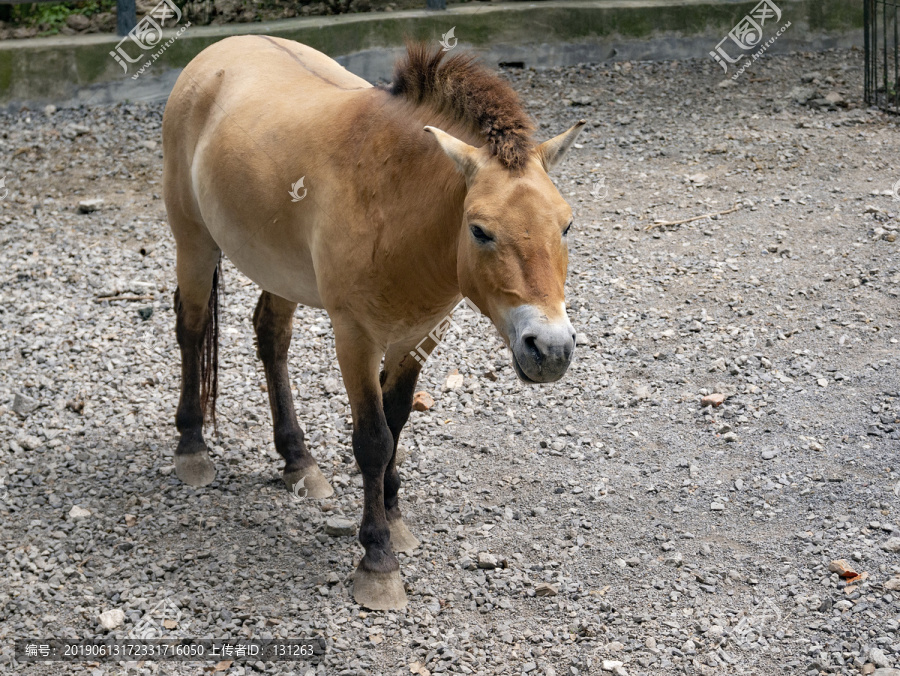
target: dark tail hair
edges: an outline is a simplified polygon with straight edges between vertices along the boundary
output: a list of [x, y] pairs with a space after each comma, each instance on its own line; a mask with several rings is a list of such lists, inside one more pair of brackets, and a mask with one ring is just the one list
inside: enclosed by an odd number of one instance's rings
[[201, 369], [201, 411], [203, 412], [204, 420], [212, 423], [217, 432], [216, 415], [216, 403], [218, 388], [218, 338], [219, 334], [218, 307], [219, 281], [222, 269], [221, 257], [213, 275], [212, 286], [208, 303], [210, 317], [201, 347], [200, 361]]

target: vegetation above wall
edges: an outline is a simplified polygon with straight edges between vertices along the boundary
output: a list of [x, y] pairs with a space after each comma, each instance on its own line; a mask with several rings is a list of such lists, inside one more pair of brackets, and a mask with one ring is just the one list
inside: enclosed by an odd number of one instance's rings
[[[303, 16], [333, 15], [360, 12], [387, 12], [404, 9], [420, 9], [425, 7], [425, 0], [198, 0], [191, 2], [176, 0], [186, 19], [193, 25], [215, 25], [266, 21]], [[17, 39], [61, 34], [100, 33], [114, 33], [116, 26], [116, 0], [81, 0], [76, 2], [42, 3], [15, 5], [0, 5], [0, 39]], [[159, 0], [137, 0], [138, 18], [151, 11]], [[453, 0], [450, 5], [471, 0]]]

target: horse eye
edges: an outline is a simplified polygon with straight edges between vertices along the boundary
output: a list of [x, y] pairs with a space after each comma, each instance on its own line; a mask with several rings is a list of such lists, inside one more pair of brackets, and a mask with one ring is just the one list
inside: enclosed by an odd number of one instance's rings
[[563, 237], [566, 237], [568, 234], [572, 226], [572, 225], [571, 221], [566, 227], [562, 234]]
[[486, 244], [491, 242], [495, 239], [483, 230], [480, 226], [476, 225], [471, 225], [470, 228], [472, 235], [479, 244]]

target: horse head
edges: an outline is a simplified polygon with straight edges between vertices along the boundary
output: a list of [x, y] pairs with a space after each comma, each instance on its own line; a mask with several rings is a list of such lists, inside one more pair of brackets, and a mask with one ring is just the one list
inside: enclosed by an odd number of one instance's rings
[[528, 383], [553, 383], [563, 376], [572, 360], [575, 344], [575, 332], [567, 316], [565, 305], [565, 283], [568, 261], [568, 241], [572, 224], [572, 210], [551, 181], [548, 172], [559, 163], [586, 122], [582, 121], [562, 134], [530, 149], [528, 158], [515, 170], [506, 166], [486, 147], [474, 147], [435, 127], [426, 127], [465, 178], [467, 188], [457, 254], [457, 271], [460, 291], [490, 318], [511, 351], [515, 370], [520, 379]]

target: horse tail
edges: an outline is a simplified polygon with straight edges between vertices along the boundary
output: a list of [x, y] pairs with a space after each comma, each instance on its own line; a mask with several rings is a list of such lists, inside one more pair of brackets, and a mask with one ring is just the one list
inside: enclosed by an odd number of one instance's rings
[[208, 302], [209, 318], [201, 346], [200, 360], [201, 374], [201, 409], [205, 421], [210, 421], [217, 432], [216, 415], [216, 402], [218, 390], [218, 347], [219, 329], [218, 310], [219, 281], [222, 271], [222, 263], [221, 258], [213, 274], [212, 286]]

